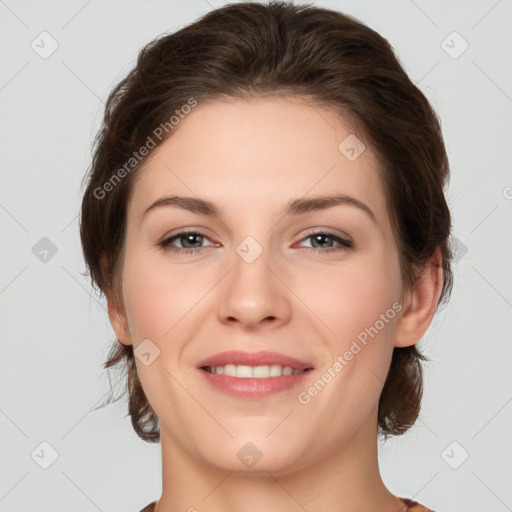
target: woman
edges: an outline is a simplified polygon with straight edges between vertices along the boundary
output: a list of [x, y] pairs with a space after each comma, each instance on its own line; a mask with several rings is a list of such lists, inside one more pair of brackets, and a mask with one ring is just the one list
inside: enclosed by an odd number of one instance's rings
[[212, 511], [429, 511], [424, 505], [389, 492], [379, 474], [376, 438], [404, 434], [419, 415], [422, 390], [421, 354], [416, 345], [427, 330], [439, 305], [448, 299], [451, 289], [450, 214], [443, 191], [450, 172], [439, 121], [424, 95], [410, 81], [385, 38], [353, 18], [327, 9], [279, 3], [261, 4], [247, 2], [220, 7], [173, 34], [160, 37], [142, 49], [136, 66], [110, 95], [84, 195], [81, 216], [81, 241], [92, 281], [106, 295], [110, 321], [117, 338], [105, 366], [125, 365], [131, 420], [137, 435], [149, 442], [162, 442], [163, 493], [143, 511], [207, 510]]

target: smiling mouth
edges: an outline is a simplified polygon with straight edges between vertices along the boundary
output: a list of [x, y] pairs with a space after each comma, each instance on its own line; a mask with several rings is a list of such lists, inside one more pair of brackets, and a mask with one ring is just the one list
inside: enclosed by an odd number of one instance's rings
[[313, 368], [299, 369], [295, 369], [290, 366], [286, 366], [277, 364], [272, 365], [250, 366], [244, 365], [226, 364], [228, 365], [216, 366], [207, 366], [201, 367], [201, 369], [211, 374], [224, 375], [231, 377], [244, 378], [257, 378], [264, 379], [268, 378], [295, 375], [305, 373]]

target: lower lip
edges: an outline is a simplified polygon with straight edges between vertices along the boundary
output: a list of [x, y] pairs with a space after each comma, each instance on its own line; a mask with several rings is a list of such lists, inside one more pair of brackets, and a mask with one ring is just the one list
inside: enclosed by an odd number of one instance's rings
[[198, 369], [205, 377], [210, 384], [223, 393], [240, 398], [249, 399], [260, 399], [295, 387], [302, 383], [308, 377], [312, 370], [310, 369], [298, 374], [285, 376], [264, 378], [240, 378], [229, 376], [222, 374], [214, 374], [202, 369]]

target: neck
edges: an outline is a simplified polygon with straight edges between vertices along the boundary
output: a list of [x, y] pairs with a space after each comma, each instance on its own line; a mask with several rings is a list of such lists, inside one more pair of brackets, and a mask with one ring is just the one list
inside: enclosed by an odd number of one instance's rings
[[356, 434], [316, 463], [290, 472], [265, 471], [245, 473], [224, 470], [190, 456], [165, 429], [161, 430], [163, 493], [157, 505], [157, 512], [194, 511], [207, 509], [211, 512], [260, 512], [264, 510], [271, 512], [295, 512], [301, 508], [305, 510], [322, 510], [328, 512], [353, 512], [363, 510], [378, 510], [382, 512], [401, 512], [406, 510], [406, 506], [386, 488], [381, 478], [378, 466], [377, 433], [375, 422], [368, 422], [367, 426], [359, 429]]

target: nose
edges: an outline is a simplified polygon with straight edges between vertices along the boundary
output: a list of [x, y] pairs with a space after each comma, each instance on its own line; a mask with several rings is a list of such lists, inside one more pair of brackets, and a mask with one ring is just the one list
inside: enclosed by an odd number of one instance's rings
[[254, 261], [250, 262], [237, 254], [233, 258], [233, 268], [222, 282], [222, 286], [220, 290], [220, 299], [218, 303], [218, 317], [221, 322], [229, 326], [237, 325], [248, 330], [255, 330], [261, 328], [274, 328], [281, 327], [289, 322], [291, 314], [290, 292], [279, 275], [279, 266], [272, 261], [267, 251], [263, 251]]

